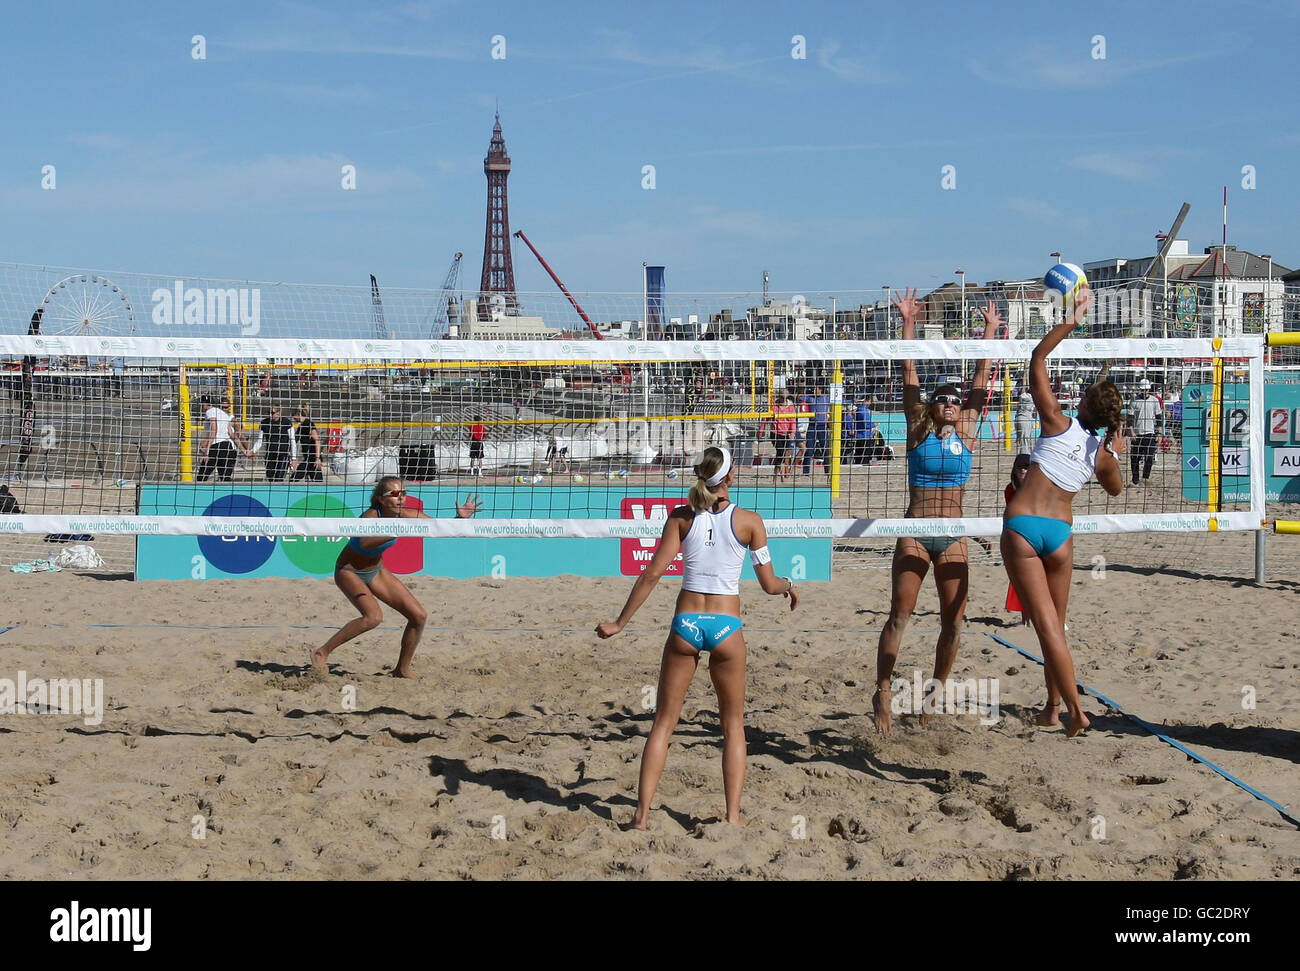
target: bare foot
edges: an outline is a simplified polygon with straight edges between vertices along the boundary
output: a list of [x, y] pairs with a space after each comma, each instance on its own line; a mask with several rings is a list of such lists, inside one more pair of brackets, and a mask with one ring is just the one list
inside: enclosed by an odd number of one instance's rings
[[891, 700], [891, 691], [887, 688], [877, 688], [873, 696], [873, 711], [876, 728], [881, 735], [886, 736], [891, 733], [892, 725], [890, 712]]
[[323, 652], [323, 648], [318, 648], [310, 653], [310, 665], [311, 673], [321, 676], [328, 676], [328, 652]]
[[635, 817], [631, 821], [620, 826], [620, 829], [625, 832], [639, 830], [643, 831], [648, 830], [648, 821], [644, 819], [639, 819]]
[[1034, 719], [1035, 725], [1046, 727], [1055, 726], [1060, 724], [1059, 715], [1059, 703], [1049, 703], [1045, 704], [1042, 710], [1038, 712]]
[[1071, 738], [1080, 734], [1090, 726], [1090, 721], [1081, 709], [1076, 716], [1070, 714], [1067, 727], [1067, 737]]
[[418, 677], [414, 672], [412, 667], [409, 663], [406, 667], [395, 667], [393, 674], [394, 677], [402, 678], [415, 679]]
[[740, 814], [735, 814], [734, 819], [731, 815], [727, 817], [727, 822], [733, 826], [742, 828], [747, 827], [748, 823]]

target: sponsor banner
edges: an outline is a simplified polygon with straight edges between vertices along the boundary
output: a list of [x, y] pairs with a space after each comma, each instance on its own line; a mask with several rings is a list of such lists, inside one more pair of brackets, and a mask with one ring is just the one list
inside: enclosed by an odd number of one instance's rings
[[[787, 360], [895, 360], [902, 356], [930, 360], [961, 360], [987, 355], [1014, 360], [1029, 359], [1036, 342], [1028, 340], [954, 341], [925, 340], [903, 341], [491, 341], [337, 340], [137, 337], [107, 338], [84, 336], [54, 337], [0, 334], [0, 354], [12, 357], [35, 355], [113, 356], [182, 360], [262, 357], [352, 360], [562, 361]], [[1260, 336], [1224, 339], [1218, 353], [1207, 338], [1175, 341], [1070, 339], [1063, 341], [1057, 353], [1064, 358], [1087, 357], [1125, 359], [1166, 354], [1180, 358], [1256, 358], [1263, 352]]]
[[[489, 487], [478, 489], [485, 505], [479, 516], [528, 504], [536, 514], [582, 510], [603, 518], [506, 521], [487, 518], [454, 519], [454, 508], [464, 495], [451, 486], [415, 486], [407, 503], [420, 502], [433, 519], [359, 519], [369, 505], [370, 488], [352, 487], [322, 493], [307, 486], [207, 484], [141, 485], [139, 517], [73, 517], [29, 516], [0, 518], [0, 531], [7, 531], [16, 520], [30, 520], [39, 532], [103, 532], [100, 522], [145, 527], [137, 540], [137, 579], [208, 579], [238, 577], [297, 577], [330, 575], [346, 536], [399, 536], [399, 542], [383, 553], [383, 562], [393, 573], [457, 577], [549, 577], [567, 574], [587, 577], [624, 576], [624, 551], [629, 543], [652, 554], [664, 521], [654, 510], [685, 502], [683, 495], [651, 497], [624, 489]], [[807, 528], [770, 544], [777, 571], [807, 580], [830, 580], [831, 531], [824, 520], [810, 519]], [[770, 519], [795, 512], [790, 505], [798, 500], [801, 513], [829, 516], [829, 489], [800, 490], [796, 498], [789, 489], [739, 488], [732, 491], [737, 503]], [[205, 510], [204, 516], [172, 515], [177, 508]], [[637, 504], [646, 518], [612, 518], [624, 514], [635, 517]], [[752, 566], [741, 575], [753, 578]]]

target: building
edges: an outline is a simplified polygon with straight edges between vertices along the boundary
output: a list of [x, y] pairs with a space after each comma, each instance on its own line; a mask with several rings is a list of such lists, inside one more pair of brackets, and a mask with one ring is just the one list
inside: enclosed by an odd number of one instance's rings
[[1240, 250], [1232, 245], [1208, 246], [1197, 262], [1184, 264], [1169, 274], [1169, 282], [1181, 304], [1190, 284], [1195, 300], [1194, 312], [1202, 334], [1219, 337], [1227, 337], [1283, 330], [1286, 295], [1285, 279], [1292, 271], [1267, 257]]

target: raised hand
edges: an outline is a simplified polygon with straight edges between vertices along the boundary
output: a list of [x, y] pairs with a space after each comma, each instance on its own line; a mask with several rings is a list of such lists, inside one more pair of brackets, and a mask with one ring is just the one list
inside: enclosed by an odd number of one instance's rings
[[1079, 291], [1076, 296], [1070, 313], [1068, 322], [1072, 328], [1077, 327], [1083, 321], [1091, 302], [1090, 288], [1086, 283]]
[[457, 506], [457, 518], [470, 518], [478, 512], [482, 504], [478, 494], [467, 495], [465, 502]]
[[919, 316], [920, 304], [916, 299], [918, 291], [914, 288], [905, 290], [902, 296], [895, 294], [892, 301], [905, 322], [913, 322]]
[[984, 339], [993, 339], [1001, 335], [1006, 325], [999, 315], [994, 303], [990, 300], [981, 311], [985, 322]]

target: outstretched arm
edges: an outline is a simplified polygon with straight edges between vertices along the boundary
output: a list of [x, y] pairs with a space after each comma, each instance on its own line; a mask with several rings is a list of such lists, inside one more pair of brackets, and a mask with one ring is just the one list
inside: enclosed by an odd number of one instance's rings
[[[902, 296], [894, 295], [893, 302], [903, 320], [902, 339], [909, 341], [915, 339], [915, 325], [920, 313], [920, 305], [916, 299], [917, 291], [913, 289], [907, 289]], [[902, 362], [903, 374], [903, 408], [905, 415], [921, 405], [919, 380], [914, 361], [905, 358]]]
[[1078, 293], [1071, 311], [1064, 322], [1052, 328], [1039, 342], [1032, 354], [1030, 364], [1030, 391], [1040, 415], [1044, 435], [1055, 435], [1064, 431], [1068, 423], [1051, 388], [1046, 363], [1047, 356], [1081, 323], [1090, 303], [1090, 291], [1086, 285]]
[[[972, 387], [962, 410], [959, 432], [965, 437], [969, 437], [973, 432], [972, 423], [976, 421], [986, 405], [988, 398], [987, 385], [991, 361], [987, 357], [979, 359], [972, 381]], [[985, 323], [983, 339], [987, 341], [997, 339], [1001, 334], [1004, 324], [993, 302], [989, 301], [982, 310]]]
[[615, 621], [597, 624], [596, 634], [603, 639], [614, 636], [620, 632], [648, 597], [667, 568], [676, 558], [681, 548], [681, 516], [670, 515], [662, 533], [659, 547], [647, 568], [636, 581], [622, 610]]
[[[467, 494], [466, 500], [456, 506], [456, 518], [466, 519], [471, 518], [480, 510], [482, 503], [478, 494]], [[401, 515], [406, 518], [436, 518], [430, 516], [422, 510], [407, 509], [403, 508]]]

